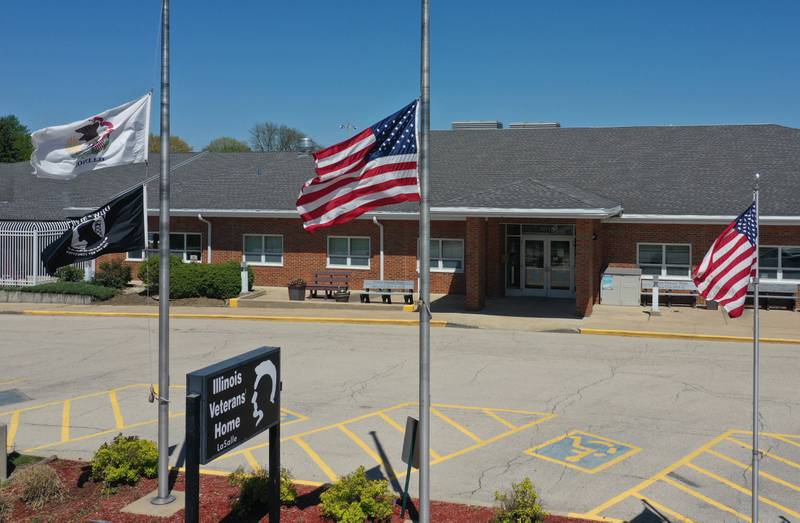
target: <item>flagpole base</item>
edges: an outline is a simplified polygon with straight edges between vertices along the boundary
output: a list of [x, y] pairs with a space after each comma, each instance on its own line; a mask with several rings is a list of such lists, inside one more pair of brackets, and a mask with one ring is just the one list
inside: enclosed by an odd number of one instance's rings
[[175, 502], [176, 498], [173, 494], [169, 494], [165, 497], [161, 497], [157, 496], [150, 499], [150, 503], [153, 505], [165, 505]]

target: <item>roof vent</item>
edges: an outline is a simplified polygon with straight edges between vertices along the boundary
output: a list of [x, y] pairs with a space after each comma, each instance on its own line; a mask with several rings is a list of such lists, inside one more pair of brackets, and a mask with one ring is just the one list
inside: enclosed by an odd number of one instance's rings
[[484, 120], [470, 120], [466, 121], [456, 121], [452, 122], [452, 130], [475, 130], [498, 129], [502, 129], [503, 125], [500, 121]]
[[509, 129], [531, 129], [554, 128], [560, 128], [561, 124], [558, 122], [516, 122], [509, 124]]

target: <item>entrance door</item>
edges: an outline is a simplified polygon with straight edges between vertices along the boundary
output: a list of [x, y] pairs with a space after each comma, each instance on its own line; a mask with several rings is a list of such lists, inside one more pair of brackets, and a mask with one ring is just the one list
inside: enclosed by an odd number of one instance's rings
[[571, 238], [523, 237], [523, 254], [522, 294], [552, 297], [574, 297], [573, 263], [574, 259]]
[[526, 294], [546, 296], [546, 268], [545, 259], [546, 241], [542, 239], [531, 239], [525, 238], [524, 243], [523, 259], [524, 265], [523, 292]]

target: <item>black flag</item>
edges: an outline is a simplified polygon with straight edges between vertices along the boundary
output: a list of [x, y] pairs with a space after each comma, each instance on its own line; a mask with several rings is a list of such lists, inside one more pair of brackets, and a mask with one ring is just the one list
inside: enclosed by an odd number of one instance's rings
[[141, 250], [144, 246], [144, 197], [143, 186], [139, 186], [113, 200], [97, 210], [72, 221], [71, 227], [58, 239], [42, 250], [41, 259], [49, 275], [54, 275], [58, 268], [76, 262], [94, 259], [104, 254]]

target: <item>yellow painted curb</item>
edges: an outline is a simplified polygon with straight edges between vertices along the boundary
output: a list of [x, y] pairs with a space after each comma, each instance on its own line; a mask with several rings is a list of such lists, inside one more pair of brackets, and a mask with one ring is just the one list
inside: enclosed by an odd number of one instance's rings
[[[752, 342], [754, 338], [745, 336], [712, 335], [702, 334], [680, 333], [661, 332], [651, 331], [641, 331], [609, 329], [579, 328], [580, 334], [604, 335], [631, 337], [644, 337], [670, 339], [680, 339], [705, 341]], [[789, 344], [800, 344], [800, 339], [760, 337], [760, 341], [764, 343]]]
[[238, 308], [238, 298], [230, 298], [228, 302], [228, 306], [231, 308]]
[[[357, 318], [325, 317], [286, 316], [267, 316], [223, 314], [201, 314], [173, 313], [168, 316], [174, 319], [213, 319], [285, 322], [312, 323], [330, 323], [376, 325], [398, 325], [415, 326], [419, 324], [419, 320], [391, 319]], [[22, 315], [39, 316], [97, 317], [158, 318], [158, 313], [118, 312], [64, 311], [32, 310], [23, 310]], [[449, 323], [439, 320], [431, 320], [430, 325], [434, 327], [446, 327]]]
[[404, 305], [403, 307], [403, 311], [406, 312], [414, 312], [414, 305]]

